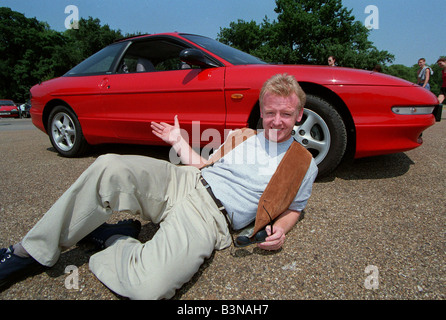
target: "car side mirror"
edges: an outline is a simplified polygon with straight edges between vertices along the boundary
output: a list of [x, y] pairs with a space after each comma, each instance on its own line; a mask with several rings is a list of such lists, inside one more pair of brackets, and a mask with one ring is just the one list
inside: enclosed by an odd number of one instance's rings
[[180, 60], [190, 65], [193, 65], [205, 68], [214, 67], [218, 67], [218, 66], [210, 61], [206, 58], [204, 53], [201, 50], [192, 48], [188, 48], [181, 51], [179, 56]]

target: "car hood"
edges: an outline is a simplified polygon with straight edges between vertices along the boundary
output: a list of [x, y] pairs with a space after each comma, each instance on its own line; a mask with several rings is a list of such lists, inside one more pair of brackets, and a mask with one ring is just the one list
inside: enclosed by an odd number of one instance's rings
[[331, 73], [331, 79], [329, 79], [330, 84], [345, 85], [355, 85], [378, 86], [416, 86], [415, 84], [400, 78], [385, 74], [377, 72], [350, 68], [334, 67], [325, 67], [321, 66], [322, 69], [327, 70], [330, 75]]
[[312, 82], [327, 86], [332, 85], [336, 85], [373, 86], [397, 86], [401, 87], [416, 86], [414, 83], [392, 76], [381, 73], [364, 70], [350, 68], [307, 65], [247, 65], [245, 66], [233, 66], [230, 68], [235, 68], [254, 77], [258, 72], [259, 74], [266, 73], [270, 74], [279, 73], [289, 73], [294, 75], [299, 82]]

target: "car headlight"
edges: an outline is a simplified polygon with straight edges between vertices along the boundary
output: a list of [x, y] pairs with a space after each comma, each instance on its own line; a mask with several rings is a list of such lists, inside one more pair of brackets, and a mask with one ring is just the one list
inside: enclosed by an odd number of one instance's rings
[[435, 107], [436, 106], [396, 106], [392, 107], [392, 112], [399, 115], [421, 115], [432, 114]]

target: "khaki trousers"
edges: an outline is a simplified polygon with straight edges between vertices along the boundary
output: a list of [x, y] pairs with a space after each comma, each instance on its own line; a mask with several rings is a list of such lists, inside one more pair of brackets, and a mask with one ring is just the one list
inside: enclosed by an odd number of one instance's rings
[[151, 240], [145, 243], [129, 237], [123, 237], [116, 241], [108, 248], [93, 255], [89, 262], [90, 269], [100, 280], [114, 292], [132, 299], [152, 299], [171, 298], [179, 288], [197, 272], [204, 259], [210, 257], [214, 249], [223, 249], [231, 244], [231, 237], [224, 217], [204, 187], [199, 181], [200, 171], [193, 167], [172, 165], [168, 162], [141, 156], [129, 156], [105, 155], [98, 158], [58, 200], [53, 206], [24, 238], [21, 243], [31, 256], [43, 265], [51, 266], [56, 263], [62, 250], [73, 246], [85, 236], [109, 219], [114, 212], [126, 212], [138, 215], [143, 219], [160, 225], [159, 229]]

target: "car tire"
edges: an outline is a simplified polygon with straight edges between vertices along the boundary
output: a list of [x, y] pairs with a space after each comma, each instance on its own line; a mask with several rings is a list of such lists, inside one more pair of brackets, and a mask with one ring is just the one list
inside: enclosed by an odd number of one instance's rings
[[333, 171], [340, 163], [346, 150], [347, 144], [347, 132], [345, 124], [342, 118], [335, 108], [328, 102], [314, 95], [308, 94], [303, 116], [301, 122], [295, 125], [293, 137], [311, 152], [315, 160], [319, 170], [318, 177], [322, 177], [327, 175]]
[[65, 157], [74, 157], [82, 155], [87, 150], [88, 145], [83, 135], [81, 126], [75, 113], [68, 107], [61, 105], [55, 107], [50, 113], [48, 121], [48, 133], [51, 143], [58, 153]]

